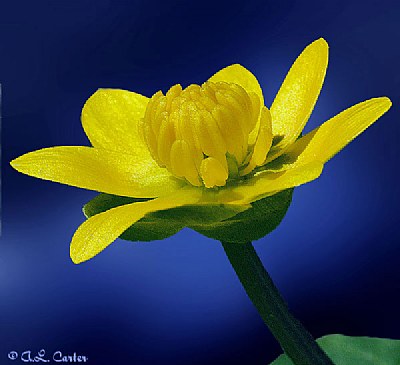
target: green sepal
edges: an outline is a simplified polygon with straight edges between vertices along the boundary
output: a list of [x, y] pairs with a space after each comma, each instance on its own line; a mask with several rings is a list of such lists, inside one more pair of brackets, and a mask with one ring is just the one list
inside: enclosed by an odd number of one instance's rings
[[[237, 215], [239, 213], [249, 208], [249, 206], [214, 204], [206, 204], [208, 205], [187, 206], [179, 207], [167, 210], [150, 213], [127, 229], [119, 238], [131, 241], [146, 241], [161, 240], [171, 236], [180, 231], [182, 228], [200, 224], [214, 224], [218, 222]], [[138, 199], [101, 193], [89, 202], [83, 208], [83, 212], [87, 218], [118, 206], [138, 202], [146, 201], [149, 199]]]
[[221, 241], [235, 243], [244, 243], [260, 239], [275, 229], [280, 223], [284, 217], [290, 205], [292, 199], [293, 189], [287, 189], [276, 194], [251, 203], [251, 208], [225, 220], [213, 223], [191, 225], [190, 227], [200, 233], [208, 237]]
[[[119, 237], [123, 239], [131, 241], [150, 241], [163, 239], [173, 235], [178, 232], [183, 228], [180, 224], [170, 222], [170, 224], [163, 224], [163, 221], [158, 219], [151, 219], [145, 217], [129, 228]], [[145, 201], [149, 199], [141, 199], [125, 197], [101, 193], [86, 204], [83, 208], [83, 212], [87, 218], [115, 207], [128, 204]]]
[[[353, 337], [335, 334], [319, 338], [317, 342], [333, 361], [335, 365], [362, 365], [396, 365], [400, 364], [400, 340], [365, 337]], [[286, 355], [282, 355], [269, 365], [294, 365], [292, 361]]]
[[[172, 236], [183, 228], [188, 227], [210, 238], [235, 243], [242, 243], [260, 239], [277, 227], [285, 215], [292, 198], [293, 189], [289, 189], [266, 198], [253, 202], [251, 206], [247, 205], [212, 204], [180, 207], [152, 213], [141, 219], [125, 231], [119, 238], [131, 241], [147, 241], [160, 240]], [[86, 218], [124, 204], [146, 201], [148, 199], [138, 199], [105, 194], [99, 194], [82, 208]]]

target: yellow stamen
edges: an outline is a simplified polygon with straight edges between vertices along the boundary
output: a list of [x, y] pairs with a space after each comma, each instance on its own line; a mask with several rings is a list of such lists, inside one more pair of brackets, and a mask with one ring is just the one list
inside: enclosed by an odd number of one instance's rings
[[175, 85], [169, 89], [165, 96], [159, 90], [151, 99], [148, 104], [145, 115], [140, 125], [150, 152], [155, 160], [161, 167], [165, 167], [176, 177], [186, 179], [191, 185], [208, 187], [225, 186], [227, 179], [237, 178], [251, 172], [255, 167], [260, 165], [265, 159], [272, 140], [268, 108], [263, 113], [263, 117], [259, 118], [260, 112], [260, 102], [257, 95], [253, 93], [248, 93], [240, 86], [236, 84], [223, 82], [207, 82], [202, 85], [191, 85], [184, 89], [179, 85]]
[[272, 129], [271, 116], [269, 111], [265, 106], [261, 113], [260, 121], [259, 126], [259, 130], [257, 135], [257, 139], [254, 146], [253, 151], [248, 164], [240, 173], [241, 176], [245, 175], [252, 171], [255, 167], [263, 165], [265, 161], [268, 152], [272, 144]]
[[228, 177], [228, 172], [223, 166], [220, 161], [212, 157], [208, 157], [202, 161], [200, 169], [200, 173], [203, 180], [204, 184], [207, 188], [211, 188], [217, 186], [224, 186]]

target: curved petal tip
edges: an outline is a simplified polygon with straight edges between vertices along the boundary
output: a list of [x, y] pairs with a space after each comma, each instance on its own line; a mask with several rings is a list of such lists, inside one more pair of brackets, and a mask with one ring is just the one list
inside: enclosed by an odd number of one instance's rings
[[390, 109], [392, 105], [392, 102], [390, 98], [385, 96], [383, 97], [376, 98], [379, 99], [382, 103], [382, 104], [386, 109], [386, 111]]
[[312, 43], [310, 44], [314, 44], [318, 45], [317, 44], [322, 47], [329, 48], [329, 45], [327, 41], [322, 37], [316, 40]]
[[321, 37], [311, 43], [303, 50], [302, 54], [307, 54], [316, 56], [322, 60], [323, 59], [325, 64], [325, 68], [327, 67], [329, 54], [329, 45], [325, 39]]
[[326, 59], [326, 64], [328, 63], [329, 49], [329, 45], [325, 39], [321, 37], [321, 38], [318, 39], [314, 41], [305, 48], [303, 52], [308, 52], [306, 51], [313, 52], [317, 52], [318, 56]]

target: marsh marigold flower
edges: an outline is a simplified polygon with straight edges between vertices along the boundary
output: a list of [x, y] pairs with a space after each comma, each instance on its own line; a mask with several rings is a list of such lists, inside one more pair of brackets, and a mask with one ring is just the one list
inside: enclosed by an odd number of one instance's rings
[[[345, 110], [309, 133], [299, 137], [313, 109], [322, 86], [328, 61], [328, 45], [322, 38], [307, 46], [291, 67], [270, 108], [265, 106], [262, 90], [255, 76], [242, 66], [235, 64], [222, 69], [201, 85], [191, 85], [184, 88], [179, 84], [172, 86], [164, 95], [160, 90], [150, 98], [124, 90], [100, 89], [87, 100], [82, 111], [82, 125], [93, 147], [52, 147], [28, 153], [12, 161], [11, 165], [18, 171], [36, 177], [109, 194], [116, 199], [108, 207], [92, 214], [76, 231], [71, 244], [71, 258], [76, 263], [91, 259], [132, 226], [140, 230], [140, 222], [151, 216], [154, 222], [168, 221], [170, 235], [187, 225], [211, 237], [218, 237], [218, 230], [239, 230], [235, 225], [242, 217], [251, 222], [253, 212], [260, 223], [260, 200], [269, 203], [263, 206], [268, 217], [283, 216], [290, 202], [277, 209], [283, 192], [319, 177], [325, 163], [390, 108], [392, 102], [386, 97], [370, 99]], [[278, 196], [274, 201], [265, 199]], [[271, 227], [280, 223], [278, 219]]]

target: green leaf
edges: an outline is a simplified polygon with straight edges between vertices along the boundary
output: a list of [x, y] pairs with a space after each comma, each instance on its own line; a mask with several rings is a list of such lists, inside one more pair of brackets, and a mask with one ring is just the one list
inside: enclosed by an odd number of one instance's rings
[[[333, 361], [335, 365], [400, 365], [400, 340], [364, 337], [352, 337], [336, 334], [321, 337], [317, 341], [319, 344]], [[292, 361], [285, 355], [282, 355], [269, 365], [294, 365]]]
[[[148, 215], [137, 222], [122, 234], [120, 238], [131, 241], [145, 241], [160, 240], [168, 237], [178, 232], [183, 228], [188, 226], [202, 224], [206, 225], [215, 223], [237, 215], [237, 214], [246, 210], [249, 206], [244, 206], [216, 204], [209, 205], [189, 206], [179, 207], [167, 210], [155, 212]], [[147, 199], [138, 199], [118, 196], [107, 194], [99, 194], [82, 208], [86, 217], [90, 217], [94, 215], [118, 206], [131, 203], [149, 200]]]
[[244, 243], [260, 239], [275, 229], [280, 223], [284, 217], [290, 205], [292, 199], [293, 189], [289, 189], [280, 192], [272, 196], [253, 202], [251, 208], [225, 220], [213, 223], [209, 223], [205, 224], [201, 223], [189, 226], [198, 232], [208, 237], [227, 242], [236, 243]]

